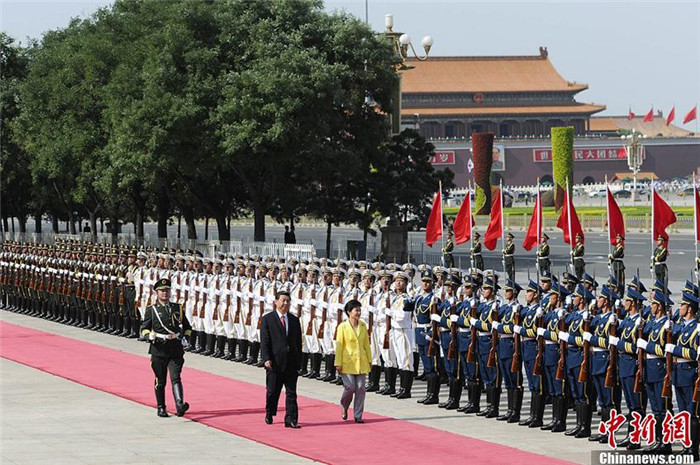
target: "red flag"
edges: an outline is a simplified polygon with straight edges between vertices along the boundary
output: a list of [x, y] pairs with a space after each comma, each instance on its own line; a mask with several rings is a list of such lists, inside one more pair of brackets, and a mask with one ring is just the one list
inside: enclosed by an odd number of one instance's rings
[[697, 119], [697, 105], [691, 109], [685, 116], [683, 122], [683, 124], [687, 124], [687, 123], [696, 119]]
[[670, 225], [677, 221], [675, 214], [665, 201], [664, 201], [654, 189], [653, 194], [653, 223], [654, 233], [653, 237], [655, 241], [659, 236], [663, 236], [668, 244], [668, 235], [665, 230]]
[[675, 105], [671, 110], [667, 117], [666, 124], [668, 127], [675, 118]]
[[608, 186], [607, 189], [607, 202], [608, 222], [609, 238], [611, 246], [616, 244], [616, 237], [618, 233], [623, 237], [625, 237], [625, 232], [624, 219], [620, 209]]
[[523, 242], [523, 248], [528, 251], [529, 251], [537, 244], [542, 233], [542, 211], [539, 193], [538, 193], [527, 232]]
[[453, 228], [455, 236], [455, 240], [456, 246], [470, 240], [472, 233], [472, 228], [475, 223], [471, 210], [471, 193], [468, 191], [464, 201], [463, 202], [453, 223]]
[[694, 193], [695, 193], [694, 197], [695, 201], [694, 200], [695, 214], [695, 233], [696, 241], [700, 243], [700, 192], [697, 186], [694, 183]]
[[426, 228], [426, 244], [430, 247], [441, 237], [443, 232], [442, 215], [442, 210], [441, 191], [438, 191], [435, 197]]
[[649, 111], [644, 117], [642, 121], [645, 122], [653, 122], [654, 117], [653, 114], [653, 106]]
[[575, 238], [577, 234], [581, 234], [583, 244], [585, 241], [585, 236], [570, 195], [567, 188], [565, 191], [565, 200], [557, 226], [564, 231], [564, 242], [572, 245], [576, 242], [571, 240], [571, 238]]
[[484, 238], [484, 246], [489, 250], [494, 250], [498, 240], [503, 234], [502, 221], [502, 191], [499, 187], [498, 191], [498, 195], [493, 197], [490, 218], [490, 222], [487, 228]]
[[628, 120], [633, 120], [635, 117], [636, 116], [634, 112], [632, 112], [631, 107], [628, 113]]

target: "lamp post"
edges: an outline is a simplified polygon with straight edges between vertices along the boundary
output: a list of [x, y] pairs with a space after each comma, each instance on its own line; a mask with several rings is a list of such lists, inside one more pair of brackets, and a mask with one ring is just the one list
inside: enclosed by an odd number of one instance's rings
[[644, 136], [633, 129], [631, 135], [623, 135], [622, 137], [626, 142], [625, 147], [626, 149], [628, 166], [633, 174], [633, 182], [632, 201], [634, 205], [636, 200], [637, 188], [636, 179], [637, 181], [637, 174], [639, 171], [643, 162], [643, 147], [641, 140]]
[[[403, 33], [393, 30], [394, 23], [392, 14], [385, 14], [385, 29], [384, 34], [391, 42], [394, 53], [394, 65], [397, 72], [412, 69], [413, 66], [406, 65], [406, 61], [409, 56], [409, 50], [415, 58], [421, 61], [426, 60], [433, 44], [433, 37], [426, 35], [421, 42], [424, 51], [424, 55], [419, 55], [416, 51], [408, 34]], [[399, 72], [399, 82], [394, 93], [391, 118], [391, 123], [392, 133], [399, 133], [401, 128], [401, 75]]]

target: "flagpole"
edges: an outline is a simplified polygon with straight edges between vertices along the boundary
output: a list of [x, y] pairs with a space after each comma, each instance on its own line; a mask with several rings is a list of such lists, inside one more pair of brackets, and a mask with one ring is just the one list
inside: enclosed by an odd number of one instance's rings
[[[501, 178], [500, 183], [500, 200], [501, 214], [502, 244], [504, 251], [506, 246], [505, 237], [505, 232], [504, 221], [505, 213], [504, 215], [503, 194], [503, 183]], [[507, 280], [507, 276], [505, 262], [505, 257], [504, 255], [502, 261], [504, 276], [504, 280]]]
[[694, 215], [695, 235], [694, 239], [695, 249], [695, 258], [693, 264], [695, 269], [696, 281], [700, 284], [700, 271], [696, 265], [698, 254], [698, 229], [700, 225], [698, 223], [698, 210], [700, 207], [698, 204], [697, 186], [696, 181], [695, 172], [693, 172], [693, 181]]
[[605, 175], [606, 197], [607, 215], [608, 233], [607, 243], [608, 242], [609, 255], [613, 254], [612, 253], [611, 238], [610, 236], [611, 234], [610, 227], [611, 227], [610, 220], [610, 205], [608, 197], [610, 191], [609, 188], [607, 174]]
[[[567, 175], [566, 183], [566, 187], [565, 198], [567, 214], [568, 232], [571, 250], [573, 250], [574, 244], [574, 238], [572, 234], [571, 221], [571, 208], [573, 203], [570, 197], [569, 184]], [[569, 268], [573, 274], [573, 254], [570, 253]]]
[[439, 181], [440, 213], [441, 236], [441, 242], [442, 246], [441, 253], [441, 261], [443, 266], [445, 266], [444, 257], [444, 228], [443, 219], [442, 196], [442, 188], [441, 181]]
[[536, 212], [537, 232], [536, 262], [538, 285], [539, 283], [539, 256], [538, 256], [542, 233], [541, 229], [542, 227], [541, 223], [542, 219], [541, 211], [542, 207], [540, 201], [540, 179], [541, 178], [537, 177], [537, 187], [536, 204], [537, 208]]
[[653, 266], [654, 246], [654, 215], [655, 193], [655, 186], [653, 178], [651, 181], [651, 226], [650, 224], [651, 233], [650, 231], [651, 242], [650, 246], [651, 250], [651, 259], [652, 261], [650, 265], [650, 272], [651, 276], [652, 284], [655, 282], [654, 277], [655, 279]]

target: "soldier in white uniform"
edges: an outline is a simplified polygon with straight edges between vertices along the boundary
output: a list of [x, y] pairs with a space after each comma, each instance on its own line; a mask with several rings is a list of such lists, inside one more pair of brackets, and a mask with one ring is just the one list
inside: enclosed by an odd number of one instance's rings
[[265, 310], [265, 295], [270, 282], [266, 279], [267, 269], [267, 263], [261, 262], [258, 267], [257, 272], [257, 278], [254, 282], [253, 287], [253, 294], [251, 297], [253, 305], [249, 335], [250, 347], [250, 356], [245, 364], [257, 366], [260, 362], [259, 358], [260, 348], [260, 322]]
[[366, 389], [367, 392], [374, 392], [379, 390], [379, 382], [381, 374], [381, 355], [380, 346], [375, 333], [375, 329], [378, 325], [375, 306], [377, 299], [377, 295], [374, 286], [377, 276], [372, 270], [365, 268], [361, 274], [361, 282], [358, 289], [359, 292], [357, 300], [361, 301], [362, 307], [361, 319], [367, 325], [370, 342], [371, 355], [372, 357], [368, 383]]
[[375, 305], [376, 314], [375, 315], [378, 322], [376, 338], [380, 346], [381, 359], [384, 365], [385, 379], [385, 383], [383, 387], [376, 392], [383, 395], [390, 395], [395, 393], [397, 372], [396, 355], [393, 351], [393, 347], [390, 343], [390, 332], [389, 330], [391, 323], [390, 315], [387, 315], [387, 311], [391, 306], [391, 300], [392, 294], [391, 287], [393, 276], [394, 275], [387, 270], [380, 272], [381, 287], [377, 297], [377, 301]]
[[322, 310], [319, 304], [322, 299], [321, 288], [317, 282], [320, 271], [318, 265], [312, 264], [307, 268], [307, 283], [305, 288], [301, 322], [303, 337], [302, 357], [305, 352], [311, 361], [310, 366], [310, 370], [302, 376], [312, 379], [320, 378], [320, 368], [323, 355], [319, 344], [318, 331], [320, 320], [319, 316]]
[[325, 366], [325, 372], [321, 380], [329, 381], [331, 375], [335, 379], [334, 353], [332, 337], [332, 333], [328, 335], [328, 329], [331, 325], [329, 321], [330, 319], [330, 313], [334, 310], [330, 304], [330, 300], [335, 288], [333, 284], [333, 272], [332, 268], [324, 267], [321, 270], [322, 281], [320, 291], [317, 295], [317, 309], [316, 316], [319, 325], [317, 335], [321, 350], [324, 358]]
[[391, 318], [392, 322], [390, 334], [390, 343], [396, 358], [397, 367], [399, 371], [400, 389], [391, 396], [401, 399], [410, 398], [413, 379], [413, 356], [415, 345], [415, 332], [413, 328], [413, 312], [406, 305], [406, 300], [410, 297], [406, 292], [406, 287], [408, 280], [408, 275], [402, 271], [397, 271], [394, 276], [395, 291], [391, 297], [391, 306], [387, 313]]

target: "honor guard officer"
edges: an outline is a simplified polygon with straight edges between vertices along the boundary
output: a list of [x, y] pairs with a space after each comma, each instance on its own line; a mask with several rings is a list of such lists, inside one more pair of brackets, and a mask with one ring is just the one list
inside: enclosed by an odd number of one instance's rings
[[559, 326], [560, 320], [565, 320], [567, 315], [566, 307], [564, 303], [569, 292], [564, 288], [563, 284], [553, 283], [553, 291], [549, 296], [550, 301], [547, 306], [548, 310], [545, 315], [544, 326], [537, 329], [537, 336], [543, 338], [545, 343], [544, 356], [544, 365], [543, 369], [546, 379], [546, 384], [549, 395], [552, 399], [553, 408], [552, 409], [553, 417], [550, 423], [541, 427], [541, 429], [556, 432], [563, 432], [566, 428], [566, 420], [568, 412], [567, 400], [565, 396], [565, 379], [557, 379], [556, 375], [560, 358], [565, 354], [560, 354], [559, 337]]
[[482, 288], [482, 301], [477, 310], [477, 317], [469, 322], [475, 326], [478, 332], [478, 347], [479, 373], [485, 386], [487, 405], [487, 409], [476, 415], [488, 418], [495, 418], [499, 416], [500, 388], [498, 366], [489, 366], [488, 361], [493, 342], [492, 323], [498, 316], [500, 302], [496, 297], [499, 288], [495, 276], [485, 276]]
[[691, 447], [682, 452], [693, 455], [693, 461], [697, 462], [700, 458], [698, 452], [699, 430], [697, 406], [693, 401], [693, 396], [695, 384], [698, 374], [697, 360], [698, 354], [698, 328], [697, 315], [699, 299], [695, 294], [686, 291], [682, 293], [682, 299], [680, 303], [680, 314], [683, 322], [674, 326], [674, 339], [676, 343], [666, 343], [665, 352], [673, 355], [674, 361], [673, 381], [679, 412], [688, 412], [690, 416], [690, 425]]
[[640, 444], [634, 444], [629, 440], [633, 428], [631, 423], [633, 419], [632, 412], [636, 412], [643, 417], [646, 400], [642, 398], [642, 394], [634, 391], [636, 374], [639, 368], [638, 364], [637, 339], [640, 327], [644, 330], [644, 321], [641, 315], [642, 303], [646, 298], [637, 290], [630, 285], [624, 298], [625, 317], [620, 323], [617, 329], [618, 337], [610, 336], [609, 341], [611, 350], [618, 350], [618, 373], [620, 385], [628, 411], [627, 419], [628, 425], [627, 437], [618, 443], [618, 447], [625, 447], [629, 450], [640, 449]]
[[481, 384], [479, 380], [477, 365], [476, 361], [469, 361], [467, 356], [471, 343], [471, 330], [470, 315], [472, 307], [478, 306], [478, 299], [476, 295], [477, 283], [474, 276], [470, 275], [466, 275], [464, 279], [463, 295], [463, 301], [457, 305], [457, 320], [459, 359], [462, 377], [466, 383], [468, 403], [456, 410], [465, 414], [480, 413]]
[[548, 241], [549, 237], [547, 234], [543, 233], [541, 238], [541, 242], [537, 251], [537, 264], [540, 274], [544, 274], [545, 271], [549, 273], [551, 263], [549, 258], [550, 252], [550, 248], [547, 241]]
[[454, 267], [454, 259], [453, 255], [454, 247], [453, 236], [452, 232], [448, 232], [447, 237], [447, 241], [443, 248], [443, 262], [445, 267], [450, 268]]
[[[459, 287], [461, 279], [458, 275], [448, 274], [445, 278], [446, 299], [438, 306], [438, 313], [440, 317], [439, 327], [440, 335], [440, 345], [442, 349], [444, 367], [447, 375], [449, 388], [449, 395], [447, 401], [438, 405], [439, 408], [444, 408], [447, 410], [455, 410], [459, 407], [463, 386], [463, 382], [459, 373], [458, 358], [459, 351], [457, 333], [452, 334], [452, 325], [456, 325], [458, 318], [456, 312], [456, 308], [458, 304], [456, 293]], [[450, 354], [450, 348], [452, 345], [452, 354]]]
[[653, 269], [656, 279], [665, 285], [666, 285], [667, 268], [666, 261], [668, 255], [668, 251], [666, 247], [666, 239], [660, 234], [657, 239], [657, 246], [652, 256], [652, 261], [651, 265]]
[[178, 416], [183, 416], [190, 406], [184, 400], [183, 388], [180, 376], [184, 363], [184, 352], [183, 345], [189, 345], [188, 339], [191, 333], [190, 323], [185, 316], [181, 306], [170, 302], [170, 294], [171, 282], [167, 279], [161, 279], [155, 283], [154, 288], [157, 294], [157, 300], [155, 304], [147, 308], [141, 326], [141, 334], [150, 341], [149, 350], [151, 357], [151, 367], [156, 377], [155, 384], [155, 393], [157, 404], [157, 414], [161, 417], [168, 417], [165, 402], [165, 394], [166, 378], [169, 372]]
[[519, 314], [521, 307], [517, 300], [518, 294], [522, 290], [521, 286], [509, 278], [506, 282], [505, 289], [505, 303], [500, 306], [498, 321], [493, 321], [491, 326], [499, 332], [498, 349], [498, 367], [501, 378], [506, 387], [508, 402], [508, 411], [503, 415], [498, 417], [497, 421], [506, 421], [510, 423], [519, 423], [523, 396], [522, 377], [522, 370], [512, 371], [512, 366], [515, 349], [515, 341], [513, 331], [515, 316]]
[[481, 236], [476, 230], [473, 234], [472, 246], [470, 251], [472, 268], [475, 268], [481, 271], [485, 270], [484, 269], [484, 263], [482, 255], [482, 245], [479, 240]]
[[526, 289], [526, 302], [527, 306], [522, 309], [520, 320], [522, 325], [514, 325], [513, 332], [520, 334], [522, 347], [522, 359], [524, 363], [526, 375], [528, 379], [528, 387], [531, 393], [530, 416], [526, 419], [518, 423], [520, 426], [539, 427], [543, 425], [542, 421], [545, 405], [543, 380], [542, 376], [534, 373], [535, 361], [538, 352], [537, 335], [537, 320], [544, 314], [539, 302], [541, 290], [538, 284], [531, 280]]
[[576, 239], [575, 246], [571, 252], [574, 270], [577, 279], [580, 281], [583, 277], [585, 273], [585, 263], [584, 258], [585, 250], [581, 233], [576, 233]]
[[616, 239], [616, 244], [612, 252], [609, 256], [610, 269], [612, 274], [620, 287], [624, 290], [625, 282], [624, 250], [624, 243], [625, 239], [621, 234], [617, 234]]
[[661, 290], [654, 290], [650, 296], [653, 321], [649, 324], [648, 341], [644, 339], [637, 339], [637, 346], [646, 352], [645, 381], [645, 386], [651, 409], [656, 418], [656, 441], [651, 445], [643, 449], [644, 452], [655, 453], [668, 453], [671, 449], [670, 444], [663, 444], [662, 440], [663, 432], [662, 427], [666, 412], [672, 412], [671, 398], [662, 397], [663, 383], [666, 372], [665, 344], [668, 339], [668, 334], [673, 327], [666, 314], [666, 308], [674, 303]]
[[514, 254], [515, 252], [514, 236], [509, 232], [506, 236], [506, 243], [502, 253], [503, 253], [503, 259], [507, 278], [513, 281], [515, 280], [515, 258]]
[[428, 356], [428, 347], [426, 338], [426, 334], [431, 325], [430, 322], [430, 307], [434, 299], [433, 284], [434, 286], [434, 274], [429, 268], [422, 270], [421, 277], [422, 290], [409, 302], [413, 307], [414, 314], [416, 318], [415, 335], [415, 339], [418, 349], [420, 360], [423, 366], [423, 373], [417, 378], [424, 380], [428, 378], [430, 374], [435, 373], [435, 357]]

